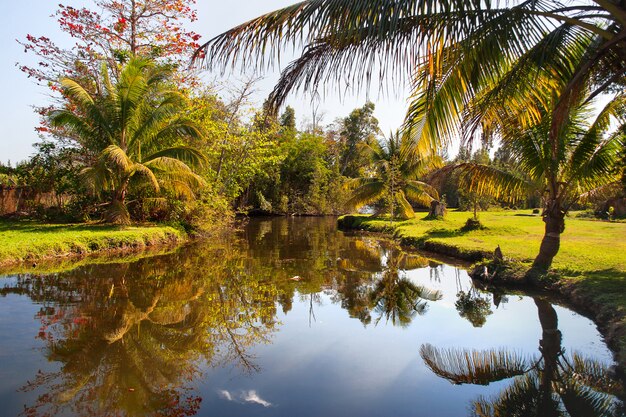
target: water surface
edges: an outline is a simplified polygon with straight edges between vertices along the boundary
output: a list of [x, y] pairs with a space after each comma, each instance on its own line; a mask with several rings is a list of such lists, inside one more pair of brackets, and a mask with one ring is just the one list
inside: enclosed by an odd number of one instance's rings
[[57, 274], [27, 274], [0, 278], [0, 415], [135, 416], [430, 416], [499, 415], [618, 415], [617, 384], [605, 374], [613, 359], [592, 321], [544, 298], [475, 289], [465, 270], [430, 260], [419, 254], [402, 252], [394, 243], [372, 237], [346, 235], [336, 230], [334, 219], [288, 219], [252, 220], [238, 236], [191, 245], [173, 253], [126, 263], [87, 266]]

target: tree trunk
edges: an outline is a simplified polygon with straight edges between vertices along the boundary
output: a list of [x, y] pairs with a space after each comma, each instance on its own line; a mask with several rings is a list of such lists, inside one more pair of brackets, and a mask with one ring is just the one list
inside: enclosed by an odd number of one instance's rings
[[445, 214], [446, 207], [445, 206], [442, 202], [435, 200], [434, 199], [431, 203], [429, 212], [428, 217], [431, 218], [436, 218], [443, 217]]
[[558, 252], [560, 247], [560, 237], [564, 230], [564, 218], [565, 214], [561, 207], [560, 200], [553, 200], [548, 202], [543, 215], [543, 220], [545, 223], [545, 233], [541, 244], [539, 253], [533, 263], [532, 269], [538, 271], [543, 272], [547, 271], [550, 267], [554, 258]]
[[105, 211], [104, 216], [106, 222], [111, 223], [125, 225], [130, 224], [130, 215], [125, 204], [126, 193], [127, 195], [128, 180], [126, 180], [121, 187], [113, 192], [113, 197], [109, 208]]

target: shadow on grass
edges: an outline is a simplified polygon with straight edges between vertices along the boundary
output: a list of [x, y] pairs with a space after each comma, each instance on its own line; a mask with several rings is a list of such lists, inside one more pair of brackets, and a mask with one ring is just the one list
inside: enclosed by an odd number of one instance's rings
[[609, 269], [590, 271], [574, 271], [565, 269], [560, 271], [564, 276], [575, 278], [578, 285], [598, 300], [620, 306], [622, 308], [626, 308], [626, 271], [611, 268]]

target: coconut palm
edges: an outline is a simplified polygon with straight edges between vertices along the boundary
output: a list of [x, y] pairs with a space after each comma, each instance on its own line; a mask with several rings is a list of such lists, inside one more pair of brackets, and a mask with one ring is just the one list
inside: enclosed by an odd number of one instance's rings
[[583, 357], [577, 353], [567, 357], [561, 345], [561, 333], [558, 329], [558, 318], [555, 310], [548, 302], [540, 298], [535, 299], [543, 332], [539, 347], [541, 356], [537, 358], [528, 358], [507, 349], [480, 351], [471, 351], [460, 349], [440, 349], [428, 344], [422, 345], [420, 353], [427, 366], [437, 375], [455, 384], [489, 385], [490, 383], [513, 378], [513, 382], [494, 399], [479, 398], [471, 405], [471, 415], [483, 417], [494, 416], [556, 417], [567, 416], [606, 416], [617, 415], [617, 396], [621, 395], [623, 388], [619, 382], [608, 377], [609, 373], [607, 367], [600, 363]]
[[[344, 82], [356, 88], [369, 84], [376, 73], [382, 79], [396, 81], [410, 80], [413, 91], [406, 127], [415, 127], [419, 136], [434, 144], [457, 135], [460, 121], [475, 122], [490, 110], [506, 105], [521, 112], [529, 110], [521, 98], [531, 96], [539, 89], [558, 90], [560, 99], [554, 110], [552, 135], [556, 136], [562, 115], [577, 95], [593, 84], [592, 94], [596, 95], [624, 82], [626, 63], [626, 48], [623, 41], [626, 35], [626, 4], [612, 0], [591, 0], [565, 4], [552, 0], [528, 0], [481, 2], [470, 0], [343, 0], [307, 0], [259, 17], [229, 30], [207, 42], [196, 53], [196, 60], [202, 59], [207, 67], [223, 67], [240, 63], [243, 68], [262, 68], [279, 59], [282, 51], [299, 45], [303, 47], [302, 55], [287, 66], [270, 97], [270, 104], [281, 105], [289, 93], [300, 88], [314, 91], [323, 84]], [[541, 71], [552, 74], [551, 80], [540, 83], [532, 82]]]
[[612, 184], [619, 182], [619, 174], [614, 168], [620, 159], [620, 152], [626, 137], [624, 128], [626, 120], [626, 95], [620, 94], [604, 107], [594, 120], [592, 102], [573, 107], [563, 122], [556, 144], [556, 160], [552, 158], [553, 143], [550, 139], [551, 119], [552, 115], [544, 112], [536, 125], [528, 126], [511, 121], [502, 132], [502, 139], [505, 145], [513, 150], [518, 166], [516, 171], [525, 173], [524, 177], [481, 164], [463, 163], [449, 168], [462, 170], [462, 180], [470, 191], [502, 198], [514, 198], [527, 191], [534, 191], [540, 185], [545, 203], [543, 217], [545, 224], [545, 232], [539, 252], [533, 263], [533, 268], [542, 271], [549, 268], [560, 247], [560, 238], [565, 226], [565, 216], [572, 205]]
[[54, 111], [49, 115], [52, 125], [63, 129], [64, 134], [75, 141], [94, 157], [91, 166], [81, 172], [95, 193], [110, 192], [110, 204], [106, 212], [106, 220], [118, 223], [128, 223], [130, 219], [125, 202], [131, 185], [140, 188], [148, 188], [158, 192], [164, 186], [183, 196], [193, 196], [195, 190], [203, 184], [203, 180], [193, 172], [192, 167], [201, 165], [205, 158], [199, 151], [183, 144], [186, 139], [202, 137], [198, 126], [182, 115], [186, 101], [180, 92], [165, 85], [170, 72], [146, 59], [133, 58], [122, 68], [118, 80], [114, 83], [109, 79], [107, 67], [103, 65], [98, 95], [93, 94], [76, 80], [66, 78], [61, 80], [64, 94], [68, 101], [64, 109]]
[[411, 205], [408, 200], [427, 206], [434, 200], [440, 199], [436, 189], [420, 179], [431, 170], [441, 166], [442, 162], [438, 156], [426, 156], [406, 140], [407, 136], [402, 136], [397, 132], [384, 141], [384, 146], [377, 142], [373, 142], [363, 145], [365, 153], [369, 155], [372, 161], [371, 176], [352, 179], [346, 183], [346, 188], [353, 193], [347, 204], [357, 209], [365, 205], [380, 201], [385, 201], [381, 209], [375, 215], [384, 210], [389, 210], [392, 219], [397, 215], [402, 218], [413, 218], [415, 214]]

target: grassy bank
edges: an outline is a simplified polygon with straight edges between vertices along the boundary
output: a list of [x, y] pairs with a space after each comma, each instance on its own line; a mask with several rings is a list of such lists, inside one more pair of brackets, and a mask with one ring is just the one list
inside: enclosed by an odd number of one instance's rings
[[[622, 366], [626, 365], [626, 223], [617, 223], [578, 218], [574, 215], [566, 218], [566, 228], [561, 240], [561, 248], [553, 264], [553, 271], [558, 280], [555, 286], [577, 306], [590, 312], [598, 322], [611, 345], [618, 353], [618, 359]], [[544, 223], [539, 215], [533, 215], [528, 211], [480, 212], [480, 221], [486, 228], [481, 230], [463, 231], [462, 228], [471, 213], [450, 211], [444, 220], [425, 220], [419, 213], [416, 219], [391, 223], [388, 219], [373, 219], [367, 216], [345, 216], [339, 220], [342, 228], [392, 233], [402, 244], [452, 256], [469, 261], [477, 261], [492, 254], [499, 244], [505, 257], [521, 263], [522, 267], [529, 267], [533, 259], [537, 255], [544, 230]]]
[[16, 265], [25, 262], [30, 262], [63, 257], [102, 253], [139, 250], [151, 246], [182, 242], [186, 239], [185, 233], [168, 226], [145, 226], [125, 227], [97, 224], [80, 224], [76, 225], [56, 224], [44, 224], [33, 222], [0, 220], [0, 266]]

